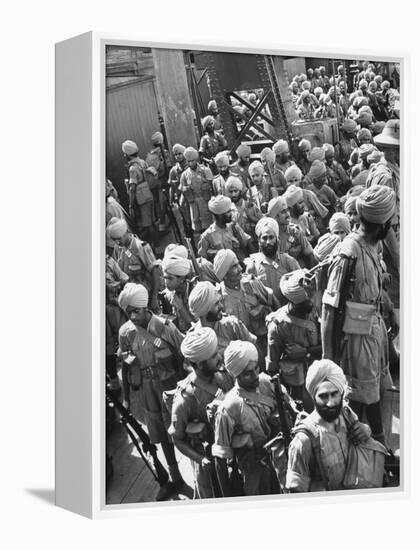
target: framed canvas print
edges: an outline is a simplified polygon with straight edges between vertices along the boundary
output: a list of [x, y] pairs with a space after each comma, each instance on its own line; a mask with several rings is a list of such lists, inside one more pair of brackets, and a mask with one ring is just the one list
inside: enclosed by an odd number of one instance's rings
[[246, 506], [250, 501], [286, 504], [296, 499], [366, 499], [403, 494], [407, 486], [404, 376], [401, 358], [400, 251], [405, 226], [404, 141], [404, 56], [378, 52], [301, 51], [297, 48], [149, 43], [89, 33], [56, 45], [56, 185], [57, 283], [56, 486], [57, 504], [92, 518], [139, 507], [175, 509], [189, 505]]

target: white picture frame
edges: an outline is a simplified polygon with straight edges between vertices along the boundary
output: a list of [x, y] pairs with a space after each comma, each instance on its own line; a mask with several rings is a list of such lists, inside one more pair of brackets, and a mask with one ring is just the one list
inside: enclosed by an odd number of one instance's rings
[[[104, 274], [105, 240], [103, 231], [105, 215], [104, 201], [105, 157], [105, 47], [111, 45], [184, 49], [189, 48], [219, 51], [303, 56], [309, 53], [313, 57], [365, 58], [396, 62], [401, 64], [401, 97], [404, 106], [408, 55], [366, 51], [354, 52], [320, 51], [265, 44], [255, 47], [239, 43], [171, 44], [90, 32], [57, 44], [56, 49], [56, 505], [90, 518], [100, 518], [130, 514], [156, 513], [167, 508], [176, 513], [185, 513], [193, 506], [224, 510], [246, 506], [298, 506], [301, 499], [313, 503], [348, 501], [371, 501], [407, 497], [410, 485], [410, 467], [406, 444], [409, 439], [407, 414], [409, 403], [409, 368], [401, 372], [401, 457], [402, 471], [400, 487], [376, 490], [297, 495], [226, 499], [208, 502], [187, 501], [120, 505], [106, 505], [105, 500], [105, 295]], [[409, 225], [407, 203], [410, 194], [409, 186], [401, 189], [401, 203], [404, 216], [402, 227], [402, 281], [407, 280], [403, 262], [407, 247], [405, 227]], [[405, 127], [406, 113], [404, 108], [401, 117], [401, 162], [404, 181], [409, 181]], [[404, 320], [409, 312], [403, 285], [401, 295], [404, 311], [401, 322], [402, 342], [402, 364], [406, 364], [404, 355], [405, 343]], [[71, 471], [77, 471], [77, 476], [72, 476]]]

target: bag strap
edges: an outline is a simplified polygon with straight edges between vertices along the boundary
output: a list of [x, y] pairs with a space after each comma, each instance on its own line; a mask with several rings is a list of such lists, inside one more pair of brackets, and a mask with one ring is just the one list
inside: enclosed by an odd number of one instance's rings
[[293, 430], [294, 434], [300, 433], [304, 433], [310, 439], [313, 453], [323, 482], [327, 490], [329, 490], [329, 482], [322, 463], [321, 450], [319, 434], [314, 424], [306, 417], [302, 422], [297, 425]]

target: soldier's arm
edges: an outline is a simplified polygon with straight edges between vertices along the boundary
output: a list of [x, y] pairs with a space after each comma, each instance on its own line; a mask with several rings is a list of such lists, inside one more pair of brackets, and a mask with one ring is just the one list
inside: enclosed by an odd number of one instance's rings
[[323, 294], [322, 301], [321, 328], [321, 341], [323, 353], [323, 358], [334, 360], [334, 335], [337, 309], [339, 305], [341, 297], [341, 289], [344, 281], [344, 277], [347, 271], [348, 259], [344, 256], [339, 256], [336, 259], [329, 273], [327, 287]]
[[334, 360], [334, 330], [335, 314], [336, 310], [331, 306], [324, 303], [322, 307], [321, 326], [321, 334], [322, 354], [323, 358], [328, 359]]
[[283, 341], [279, 332], [277, 324], [272, 320], [268, 326], [267, 341], [267, 351], [266, 364], [267, 372], [271, 375], [279, 372], [279, 362], [282, 355], [285, 349], [285, 345]]
[[227, 459], [234, 459], [234, 451], [231, 445], [234, 431], [235, 423], [232, 417], [224, 410], [219, 408], [216, 414], [215, 423], [215, 442], [212, 447], [212, 454], [215, 458], [215, 467], [222, 494], [222, 496], [232, 496], [232, 490], [229, 478], [227, 464]]
[[289, 447], [289, 454], [286, 478], [286, 488], [292, 493], [309, 492], [311, 485], [311, 470], [310, 466], [312, 458], [312, 444], [308, 435], [301, 433], [296, 434]]
[[188, 414], [188, 406], [186, 401], [181, 397], [175, 397], [172, 409], [171, 420], [171, 424], [168, 430], [169, 435], [172, 436], [174, 444], [180, 452], [192, 460], [200, 464], [205, 456], [194, 450], [194, 449], [189, 442], [186, 432], [187, 425], [189, 421]]

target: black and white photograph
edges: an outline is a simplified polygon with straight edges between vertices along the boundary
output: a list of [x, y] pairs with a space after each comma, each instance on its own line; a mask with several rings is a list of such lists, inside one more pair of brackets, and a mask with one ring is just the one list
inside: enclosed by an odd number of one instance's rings
[[333, 57], [271, 54], [107, 44], [105, 59], [105, 213], [106, 375], [105, 400], [106, 506], [138, 503], [271, 496], [365, 490], [397, 491], [401, 486], [400, 307], [400, 125], [402, 60], [350, 54]]

